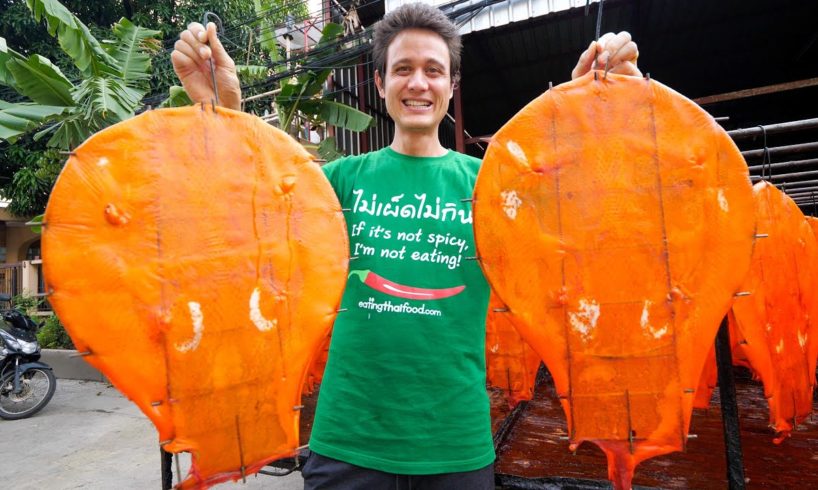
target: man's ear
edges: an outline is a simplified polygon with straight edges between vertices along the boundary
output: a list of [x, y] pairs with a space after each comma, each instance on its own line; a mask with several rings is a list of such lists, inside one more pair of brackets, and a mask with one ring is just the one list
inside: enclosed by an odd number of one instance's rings
[[383, 85], [383, 80], [380, 74], [379, 70], [376, 69], [374, 73], [374, 78], [376, 87], [381, 98], [385, 98], [385, 93]]
[[460, 74], [459, 72], [453, 75], [451, 85], [450, 99], [453, 97], [454, 91], [458, 89], [459, 88]]

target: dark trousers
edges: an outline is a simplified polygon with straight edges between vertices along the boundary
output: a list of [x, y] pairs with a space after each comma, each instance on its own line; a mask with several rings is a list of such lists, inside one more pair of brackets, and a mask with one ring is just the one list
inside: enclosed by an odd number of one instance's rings
[[320, 455], [312, 451], [302, 469], [304, 480], [304, 490], [495, 490], [493, 463], [481, 469], [472, 471], [427, 475], [398, 475], [360, 467]]

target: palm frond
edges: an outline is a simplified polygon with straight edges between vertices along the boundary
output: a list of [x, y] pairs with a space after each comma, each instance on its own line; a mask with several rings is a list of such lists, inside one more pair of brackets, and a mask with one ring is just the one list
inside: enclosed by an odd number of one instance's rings
[[49, 59], [33, 53], [28, 59], [13, 58], [7, 61], [6, 67], [13, 77], [15, 90], [35, 102], [46, 105], [63, 106], [74, 106], [75, 102], [71, 94], [73, 85], [56, 65], [52, 64]]
[[29, 103], [24, 103], [14, 104], [3, 102], [0, 106], [0, 140], [14, 142], [17, 136], [32, 130], [52, 118], [62, 114], [69, 109], [61, 106], [51, 106]]
[[6, 41], [3, 37], [0, 37], [0, 85], [4, 85], [15, 89], [15, 84], [13, 75], [11, 73], [6, 67], [7, 62], [14, 59], [21, 60], [25, 60], [24, 56], [8, 47]]
[[56, 36], [61, 47], [74, 63], [84, 74], [97, 76], [103, 73], [115, 74], [119, 72], [116, 60], [104, 50], [100, 44], [85, 25], [64, 6], [55, 0], [26, 0], [27, 5], [38, 22], [45, 18], [48, 31], [52, 36]]
[[121, 78], [125, 85], [132, 87], [139, 87], [150, 78], [151, 59], [149, 54], [162, 46], [157, 44], [157, 38], [161, 33], [157, 31], [135, 25], [123, 17], [112, 29], [118, 41], [113, 44], [109, 51], [119, 65]]

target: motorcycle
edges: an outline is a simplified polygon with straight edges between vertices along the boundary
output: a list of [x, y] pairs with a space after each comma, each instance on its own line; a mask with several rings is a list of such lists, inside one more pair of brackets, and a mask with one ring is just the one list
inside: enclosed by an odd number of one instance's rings
[[[40, 411], [51, 400], [56, 388], [56, 380], [51, 367], [39, 361], [41, 350], [35, 334], [40, 326], [25, 314], [13, 309], [7, 309], [0, 312], [2, 319], [0, 323], [0, 418], [11, 420], [26, 418]], [[0, 293], [0, 301], [10, 302], [11, 297]]]

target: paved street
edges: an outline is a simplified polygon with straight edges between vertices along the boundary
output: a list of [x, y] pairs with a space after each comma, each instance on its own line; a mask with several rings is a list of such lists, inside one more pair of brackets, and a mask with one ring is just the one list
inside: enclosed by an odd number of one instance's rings
[[[146, 417], [116, 390], [106, 383], [59, 379], [56, 393], [47, 407], [31, 418], [15, 421], [0, 420], [0, 465], [4, 489], [109, 489], [113, 488], [136, 489], [161, 489], [160, 461], [156, 430]], [[259, 476], [248, 477], [247, 484], [235, 483], [222, 484], [215, 488], [245, 489], [301, 490], [303, 486], [300, 474], [296, 473], [285, 477]], [[183, 475], [187, 472], [190, 459], [184, 456], [180, 458]]]

